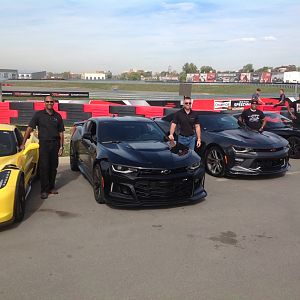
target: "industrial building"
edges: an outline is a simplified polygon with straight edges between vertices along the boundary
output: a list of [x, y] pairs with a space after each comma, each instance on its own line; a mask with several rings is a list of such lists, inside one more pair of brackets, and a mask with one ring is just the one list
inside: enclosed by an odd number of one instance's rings
[[26, 79], [31, 80], [38, 80], [45, 79], [46, 77], [46, 71], [42, 71], [38, 72], [20, 72], [18, 76], [18, 79], [22, 79], [22, 80]]
[[18, 70], [12, 69], [0, 69], [0, 80], [17, 79], [18, 79]]
[[86, 80], [105, 80], [106, 78], [106, 74], [103, 72], [97, 72], [93, 73], [82, 73], [81, 79]]

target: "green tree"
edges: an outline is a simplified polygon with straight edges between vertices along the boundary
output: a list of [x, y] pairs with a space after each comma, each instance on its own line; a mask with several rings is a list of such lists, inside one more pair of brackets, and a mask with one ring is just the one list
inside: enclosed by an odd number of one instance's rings
[[273, 68], [271, 67], [265, 66], [263, 67], [262, 67], [256, 70], [255, 72], [268, 72], [270, 69], [272, 71]]
[[244, 66], [242, 67], [244, 68], [240, 69], [240, 72], [249, 73], [254, 72], [253, 64], [248, 64]]
[[70, 77], [70, 72], [63, 72], [61, 76], [62, 78], [67, 80], [70, 79], [71, 75]]
[[211, 66], [201, 66], [200, 71], [200, 73], [204, 73], [215, 72], [215, 68], [214, 70]]
[[186, 79], [187, 73], [183, 71], [183, 73], [182, 71], [179, 75], [179, 81], [182, 82], [186, 82]]
[[193, 63], [185, 63], [183, 67], [182, 66], [182, 71], [186, 73], [186, 74], [190, 73], [194, 74], [192, 73], [197, 73], [198, 71], [197, 66]]

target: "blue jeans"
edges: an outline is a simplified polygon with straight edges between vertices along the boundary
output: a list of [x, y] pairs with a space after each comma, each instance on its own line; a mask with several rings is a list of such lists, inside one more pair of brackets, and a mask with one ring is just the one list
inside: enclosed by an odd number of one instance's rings
[[186, 137], [186, 136], [179, 135], [178, 137], [178, 141], [179, 143], [184, 145], [188, 147], [189, 149], [194, 150], [195, 147], [196, 137], [195, 135], [189, 136]]

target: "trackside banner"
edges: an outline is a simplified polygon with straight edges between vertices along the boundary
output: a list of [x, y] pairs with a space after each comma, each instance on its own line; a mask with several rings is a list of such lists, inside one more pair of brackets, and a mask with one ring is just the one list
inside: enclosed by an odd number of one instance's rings
[[56, 97], [75, 98], [89, 98], [89, 92], [59, 92], [39, 91], [2, 91], [2, 95], [5, 96], [24, 97], [24, 96], [29, 97], [40, 97], [51, 96]]
[[214, 100], [214, 110], [226, 110], [230, 109], [235, 110], [241, 109], [245, 106], [247, 106], [251, 103], [249, 99], [241, 99], [239, 100]]

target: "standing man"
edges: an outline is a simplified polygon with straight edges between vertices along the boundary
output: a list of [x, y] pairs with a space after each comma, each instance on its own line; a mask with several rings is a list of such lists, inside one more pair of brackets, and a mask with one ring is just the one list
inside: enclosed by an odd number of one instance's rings
[[262, 132], [265, 126], [267, 121], [264, 114], [261, 110], [260, 110], [255, 107], [259, 104], [257, 100], [252, 100], [251, 103], [251, 107], [243, 111], [239, 118], [240, 122], [246, 125], [251, 129], [256, 130], [260, 132]]
[[[198, 116], [196, 112], [192, 111], [191, 106], [191, 98], [184, 96], [184, 105], [182, 109], [175, 113], [174, 118], [171, 123], [169, 139], [174, 142], [174, 133], [177, 125], [179, 125], [180, 131], [178, 138], [178, 142], [188, 147], [193, 150], [195, 146], [195, 141], [198, 149], [201, 145], [201, 130], [199, 121]], [[197, 143], [196, 141], [196, 137], [197, 135]], [[197, 133], [195, 137], [195, 132]]]
[[293, 126], [298, 129], [300, 129], [300, 93], [298, 99], [299, 100], [297, 100], [293, 102], [289, 103], [289, 107], [290, 109], [289, 111], [291, 118], [293, 122]]
[[258, 101], [259, 104], [264, 105], [265, 103], [261, 100], [260, 96], [261, 90], [260, 88], [257, 88], [255, 93], [251, 96], [251, 101], [254, 100]]
[[40, 170], [41, 192], [41, 199], [47, 199], [49, 194], [59, 194], [55, 188], [55, 180], [57, 172], [58, 162], [58, 156], [62, 155], [64, 148], [64, 124], [61, 115], [53, 109], [54, 100], [51, 96], [47, 96], [44, 101], [45, 105], [45, 109], [37, 112], [33, 116], [25, 133], [23, 142], [20, 149], [24, 149], [24, 146], [32, 131], [38, 126], [39, 150], [39, 166]]

